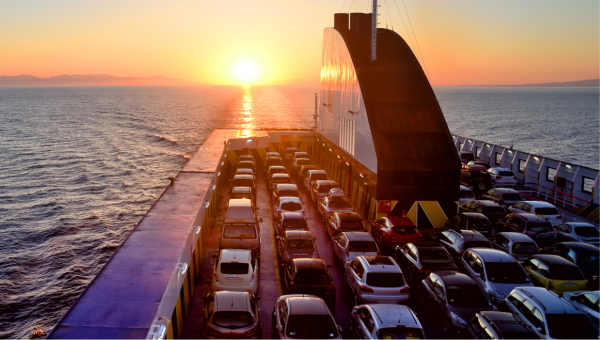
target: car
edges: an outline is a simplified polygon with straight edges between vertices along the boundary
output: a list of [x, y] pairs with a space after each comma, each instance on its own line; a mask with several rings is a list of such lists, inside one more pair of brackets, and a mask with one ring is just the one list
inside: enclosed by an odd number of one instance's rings
[[394, 259], [388, 256], [358, 256], [352, 260], [344, 263], [344, 283], [354, 297], [355, 306], [366, 303], [379, 303], [406, 304], [410, 297], [410, 288], [404, 277], [403, 272]]
[[278, 152], [270, 151], [268, 153], [267, 151], [263, 157], [263, 160], [267, 158], [268, 157], [281, 157], [279, 153]]
[[489, 200], [497, 203], [502, 206], [506, 206], [506, 207], [514, 205], [522, 200], [521, 194], [516, 190], [509, 188], [495, 188], [487, 191], [482, 197], [482, 199]]
[[[314, 165], [310, 164], [312, 165], [302, 165], [300, 169], [302, 178], [305, 178], [310, 170], [318, 170], [318, 168]], [[309, 188], [305, 188], [310, 191], [310, 187]]]
[[274, 218], [278, 218], [276, 217], [284, 212], [299, 212], [302, 216], [306, 217], [306, 212], [300, 198], [296, 197], [282, 196], [275, 201], [273, 210]]
[[517, 261], [522, 262], [528, 259], [532, 255], [537, 254], [539, 247], [533, 239], [526, 234], [514, 232], [500, 232], [502, 233], [495, 234], [491, 240], [492, 246], [495, 248], [505, 252], [514, 257]]
[[540, 215], [546, 217], [553, 226], [562, 223], [562, 215], [558, 211], [556, 207], [550, 203], [546, 202], [538, 201], [523, 201], [517, 203], [509, 208], [509, 213], [528, 213]]
[[273, 190], [272, 191], [272, 200], [273, 202], [277, 202], [278, 198], [281, 197], [296, 197], [300, 198], [300, 195], [297, 186], [294, 184], [277, 184]]
[[[318, 201], [317, 210], [322, 217], [324, 221], [335, 212], [353, 212], [353, 208], [351, 204], [345, 196], [332, 196], [330, 195], [323, 198]], [[331, 189], [334, 190], [342, 190], [340, 189]]]
[[347, 261], [350, 261], [356, 257], [362, 255], [379, 255], [379, 249], [373, 237], [368, 232], [342, 232], [332, 239], [334, 256], [343, 263]]
[[323, 299], [312, 295], [298, 294], [282, 295], [276, 300], [274, 309], [272, 313], [271, 326], [272, 329], [271, 334], [273, 338], [284, 339], [342, 339], [342, 328], [337, 325], [333, 316]]
[[540, 338], [551, 339], [596, 339], [599, 335], [597, 326], [582, 312], [576, 308], [568, 301], [560, 297], [555, 293], [540, 287], [516, 287], [506, 298], [506, 305], [509, 312], [517, 314], [518, 318], [527, 324]]
[[280, 165], [273, 165], [275, 166], [270, 166], [267, 170], [266, 174], [266, 178], [269, 178], [274, 174], [278, 173], [287, 174], [287, 171], [285, 167]]
[[497, 221], [496, 230], [502, 231], [523, 233], [531, 237], [539, 246], [544, 247], [555, 243], [556, 238], [556, 234], [550, 222], [544, 217], [539, 215], [527, 213], [512, 213]]
[[445, 226], [444, 226], [446, 230], [452, 229], [457, 230], [463, 229], [466, 230], [474, 230], [482, 234], [487, 238], [491, 238], [494, 232], [494, 227], [488, 218], [484, 215], [479, 213], [469, 212], [463, 212], [465, 213], [460, 213], [454, 216], [446, 222]]
[[588, 244], [577, 242], [562, 242], [549, 247], [540, 249], [540, 253], [545, 254], [551, 254], [560, 256], [576, 264], [580, 268], [589, 284], [589, 289], [598, 289], [598, 279], [600, 260], [600, 250], [598, 247]]
[[235, 175], [249, 175], [253, 176], [255, 181], [256, 181], [256, 177], [254, 172], [252, 169], [248, 168], [237, 168], [236, 171]]
[[491, 167], [489, 163], [489, 162], [477, 160], [473, 160], [466, 163], [466, 165], [471, 166], [475, 165], [482, 166], [486, 169], [488, 169]]
[[312, 186], [315, 180], [327, 180], [329, 179], [326, 171], [324, 170], [309, 169], [303, 177], [304, 186], [309, 191]]
[[273, 190], [277, 184], [292, 184], [292, 182], [290, 176], [286, 173], [274, 173], [276, 174], [272, 174], [269, 178], [268, 186], [269, 190]]
[[274, 166], [284, 166], [282, 159], [278, 156], [269, 156], [265, 158], [263, 165], [263, 169], [269, 169], [269, 167]]
[[475, 156], [472, 152], [468, 151], [460, 151], [458, 152], [462, 163], [465, 164], [471, 161], [475, 160]]
[[393, 251], [397, 246], [412, 242], [418, 242], [423, 240], [423, 236], [417, 229], [413, 222], [407, 216], [390, 216], [386, 217], [383, 217], [374, 221], [371, 227], [371, 233], [382, 249], [384, 251]]
[[459, 211], [464, 213], [465, 212], [470, 212], [479, 213], [485, 215], [489, 220], [493, 227], [498, 220], [508, 215], [506, 209], [495, 202], [487, 200], [471, 200], [459, 206]]
[[294, 212], [286, 212], [284, 211], [274, 219], [275, 223], [275, 232], [277, 236], [282, 236], [285, 231], [290, 231], [294, 230], [301, 231], [310, 231], [304, 216], [300, 213]]
[[238, 162], [237, 169], [250, 169], [254, 172], [252, 173], [256, 173], [256, 168], [255, 164], [253, 160], [242, 160]]
[[365, 226], [361, 216], [357, 213], [353, 212], [335, 212], [326, 219], [325, 226], [326, 230], [332, 240], [339, 233], [346, 231], [351, 232], [357, 232], [366, 231], [366, 226]]
[[428, 275], [433, 272], [442, 271], [457, 271], [458, 269], [451, 256], [443, 246], [437, 243], [431, 242], [421, 242], [417, 243], [409, 243], [401, 246], [397, 246], [395, 250], [395, 261], [403, 268], [403, 272], [410, 282], [419, 283]]
[[284, 160], [289, 161], [293, 161], [295, 153], [299, 151], [297, 147], [286, 147], [285, 150], [283, 157]]
[[515, 287], [522, 286], [534, 286], [527, 274], [519, 263], [510, 255], [500, 250], [487, 248], [471, 248], [466, 251], [462, 257], [461, 262], [467, 273], [487, 295], [496, 306], [500, 307], [504, 304], [505, 298]]
[[219, 249], [250, 249], [254, 257], [260, 258], [260, 247], [259, 222], [262, 220], [257, 218], [250, 200], [244, 199], [230, 199], [227, 206], [227, 210], [221, 231], [221, 237], [219, 241]]
[[234, 176], [231, 183], [231, 187], [235, 187], [239, 186], [250, 187], [252, 190], [254, 195], [256, 196], [257, 194], [257, 189], [256, 182], [254, 176], [249, 175], [245, 174], [247, 175], [234, 175]]
[[486, 295], [473, 280], [473, 279], [466, 275], [455, 271], [441, 271], [430, 274], [422, 281], [418, 288], [417, 298], [422, 311], [431, 315], [434, 322], [442, 325], [444, 333], [448, 336], [462, 336], [466, 335], [467, 320], [470, 320], [477, 312], [486, 311], [495, 311], [496, 309]]
[[475, 198], [473, 191], [468, 187], [463, 185], [460, 185], [459, 198], [459, 205], [461, 205], [465, 203], [470, 200], [474, 200]]
[[416, 315], [408, 306], [387, 304], [366, 304], [353, 307], [351, 314], [351, 330], [354, 334], [354, 338], [367, 339], [425, 339], [425, 332], [419, 320]]
[[311, 195], [311, 198], [316, 205], [319, 199], [321, 199], [328, 195], [329, 191], [334, 188], [339, 188], [338, 184], [334, 181], [330, 180], [316, 180], [313, 184], [310, 191]]
[[225, 290], [230, 291], [248, 291], [256, 296], [258, 285], [258, 263], [257, 259], [253, 259], [251, 250], [246, 249], [221, 249], [219, 255], [215, 262], [211, 286], [212, 292]]
[[600, 291], [572, 291], [563, 293], [562, 297], [567, 300], [577, 308], [581, 311], [588, 315], [588, 316], [598, 327], [600, 320]]
[[478, 339], [541, 339], [529, 326], [519, 319], [517, 315], [513, 313], [490, 311], [485, 311], [476, 314], [468, 323], [467, 328], [468, 333], [467, 338]]
[[293, 158], [294, 160], [300, 158], [304, 158], [308, 159], [309, 157], [308, 153], [306, 152], [295, 152], [293, 156]]
[[239, 161], [254, 161], [254, 160], [253, 156], [248, 154], [243, 154], [245, 155], [240, 155], [239, 157]]
[[528, 274], [530, 274], [531, 279], [535, 285], [541, 286], [558, 293], [569, 291], [573, 291], [586, 289], [588, 283], [579, 267], [573, 263], [557, 255], [543, 254], [538, 254], [532, 256], [522, 264]]
[[491, 188], [491, 182], [490, 173], [487, 172], [487, 168], [485, 166], [477, 165], [464, 165], [463, 163], [460, 175], [460, 182], [465, 185], [473, 188], [477, 194], [482, 193]]
[[257, 302], [259, 298], [248, 292], [227, 291], [218, 291], [210, 293], [204, 297], [204, 324], [201, 333], [199, 337], [207, 339], [216, 338], [243, 338], [258, 339], [262, 338], [262, 331], [259, 318], [259, 310]]
[[310, 159], [306, 158], [297, 158], [292, 161], [291, 170], [290, 172], [297, 176], [302, 177], [302, 171], [301, 167], [305, 165], [312, 165], [312, 161]]
[[319, 258], [316, 246], [311, 232], [309, 231], [292, 230], [283, 232], [282, 236], [276, 236], [278, 256], [280, 265], [284, 266], [293, 259], [300, 258]]
[[517, 177], [511, 169], [507, 168], [493, 167], [486, 170], [491, 174], [491, 181], [493, 185], [498, 186], [496, 185], [505, 186], [517, 186]]
[[226, 205], [226, 212], [224, 220], [224, 224], [231, 223], [246, 223], [258, 225], [259, 220], [256, 215], [255, 208], [251, 200], [243, 198], [241, 199], [235, 199], [231, 198]]
[[433, 236], [440, 244], [446, 248], [456, 264], [460, 265], [462, 256], [467, 249], [475, 247], [481, 247], [492, 248], [492, 246], [485, 236], [476, 231], [470, 230], [446, 230]]
[[333, 280], [328, 270], [331, 266], [327, 265], [323, 259], [315, 258], [297, 258], [289, 260], [284, 266], [282, 271], [284, 288], [285, 294], [310, 294], [318, 297], [324, 300], [331, 311], [335, 310], [335, 298], [336, 294], [335, 287]]
[[578, 242], [587, 243], [598, 247], [600, 243], [600, 232], [598, 228], [588, 223], [582, 222], [565, 222], [567, 223], [562, 223], [554, 227], [557, 232], [556, 239], [557, 242]]
[[256, 205], [256, 198], [253, 193], [251, 188], [249, 187], [241, 187], [237, 186], [239, 187], [232, 187], [230, 193], [230, 199], [248, 199], [253, 203], [251, 204]]

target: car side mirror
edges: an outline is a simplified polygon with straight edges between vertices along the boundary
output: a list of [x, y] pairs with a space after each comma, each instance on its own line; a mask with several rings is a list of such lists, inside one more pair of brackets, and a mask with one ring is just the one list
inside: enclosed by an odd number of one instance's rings
[[276, 238], [275, 236], [276, 240], [280, 240], [280, 236], [276, 236]]
[[537, 329], [539, 332], [543, 332], [543, 329], [540, 327], [539, 327]]
[[350, 266], [351, 262], [350, 261], [346, 261], [345, 264], [345, 265]]
[[263, 222], [263, 218], [261, 216], [259, 219], [259, 223], [262, 223]]

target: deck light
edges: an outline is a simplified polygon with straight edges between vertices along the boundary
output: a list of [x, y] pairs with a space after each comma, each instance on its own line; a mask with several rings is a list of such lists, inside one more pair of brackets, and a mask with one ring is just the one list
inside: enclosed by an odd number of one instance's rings
[[534, 159], [537, 161], [539, 161], [539, 158], [535, 156], [534, 155]]
[[215, 190], [216, 186], [217, 185], [213, 184], [212, 189], [213, 190]]
[[224, 162], [221, 162], [222, 167], [224, 164]]
[[252, 140], [253, 139], [248, 139], [247, 142], [251, 142]]
[[572, 167], [571, 166], [567, 164], [568, 165], [564, 165], [568, 168], [571, 169]]
[[221, 172], [218, 172], [217, 175], [218, 178], [221, 174]]
[[341, 158], [338, 154], [337, 158], [338, 156], [338, 159], [342, 159]]
[[195, 226], [194, 229], [195, 230], [195, 234], [199, 234], [201, 229], [201, 227], [199, 226]]
[[329, 151], [332, 152], [332, 149], [330, 147]]
[[347, 161], [346, 164], [347, 166], [351, 166], [350, 165]]
[[178, 264], [179, 274], [183, 275], [187, 272], [188, 266], [188, 264], [186, 263], [180, 263]]
[[364, 178], [364, 175], [361, 173], [359, 173], [360, 177], [363, 178]]
[[167, 325], [169, 321], [168, 319], [164, 317], [160, 317], [152, 326], [149, 333], [146, 339], [159, 340], [165, 339], [167, 329]]
[[210, 204], [211, 203], [207, 200], [205, 200], [205, 208], [208, 208]]

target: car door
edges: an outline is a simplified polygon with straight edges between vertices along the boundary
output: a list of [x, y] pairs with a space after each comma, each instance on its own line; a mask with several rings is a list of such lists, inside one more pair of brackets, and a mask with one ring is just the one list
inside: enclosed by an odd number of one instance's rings
[[278, 244], [278, 255], [280, 259], [283, 259], [284, 257], [284, 253], [286, 248], [287, 242], [286, 234], [284, 232], [283, 235], [279, 237]]
[[367, 308], [359, 308], [357, 311], [357, 319], [358, 323], [357, 324], [356, 331], [358, 338], [363, 339], [371, 339], [371, 334], [374, 328], [375, 324], [373, 317], [370, 312]]
[[343, 259], [345, 254], [345, 249], [347, 242], [347, 237], [343, 234], [338, 234], [333, 240], [333, 244], [334, 252], [335, 252], [338, 259]]
[[423, 282], [422, 286], [424, 291], [421, 295], [423, 301], [420, 305], [426, 309], [430, 314], [435, 315], [435, 311], [433, 306], [436, 302], [436, 294], [434, 288], [438, 280], [435, 276], [430, 275], [421, 282]]
[[347, 278], [348, 284], [352, 291], [356, 291], [356, 289], [360, 284], [360, 282], [364, 273], [364, 269], [358, 258], [355, 258], [351, 263], [348, 271]]
[[444, 307], [446, 303], [446, 296], [444, 286], [442, 281], [438, 279], [434, 282], [433, 289], [433, 298], [434, 302], [431, 307], [433, 314], [436, 318], [437, 321], [441, 321], [442, 325], [446, 318], [446, 313]]

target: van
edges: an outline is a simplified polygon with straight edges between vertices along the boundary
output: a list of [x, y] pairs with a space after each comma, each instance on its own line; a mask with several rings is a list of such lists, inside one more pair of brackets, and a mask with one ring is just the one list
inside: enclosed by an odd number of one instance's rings
[[249, 249], [256, 258], [260, 258], [260, 238], [259, 234], [260, 230], [258, 220], [251, 200], [247, 199], [230, 199], [227, 207], [227, 211], [222, 225], [219, 249]]

